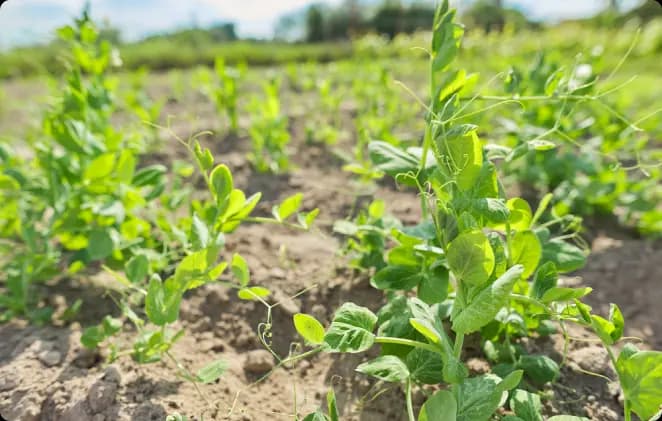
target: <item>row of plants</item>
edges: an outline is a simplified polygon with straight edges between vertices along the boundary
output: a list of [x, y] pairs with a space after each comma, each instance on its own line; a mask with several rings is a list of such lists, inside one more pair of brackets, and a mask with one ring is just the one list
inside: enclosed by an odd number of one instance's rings
[[[662, 392], [662, 352], [639, 350], [623, 336], [625, 322], [618, 306], [612, 303], [609, 316], [597, 315], [581, 300], [592, 291], [590, 287], [572, 288], [560, 284], [560, 276], [583, 267], [588, 253], [572, 241], [581, 227], [578, 220], [557, 204], [552, 207], [553, 194], [545, 194], [534, 211], [523, 198], [509, 196], [504, 189], [496, 162], [501, 159], [502, 146], [487, 144], [478, 137], [479, 127], [470, 123], [463, 98], [472, 96], [471, 76], [453, 66], [464, 31], [454, 20], [455, 12], [444, 1], [437, 9], [430, 51], [430, 98], [422, 147], [414, 150], [379, 141], [370, 142], [370, 158], [375, 168], [419, 192], [423, 220], [416, 226], [406, 226], [384, 215], [384, 202], [376, 201], [353, 222], [340, 221], [335, 230], [352, 237], [348, 246], [357, 267], [375, 269], [370, 285], [385, 292], [387, 303], [376, 313], [350, 302], [341, 305], [327, 328], [307, 313], [294, 315], [294, 325], [313, 350], [334, 353], [364, 353], [377, 344], [381, 355], [358, 366], [357, 371], [383, 381], [402, 385], [409, 420], [434, 421], [502, 419], [506, 420], [543, 420], [541, 396], [535, 387], [559, 378], [559, 364], [545, 355], [528, 354], [518, 343], [518, 338], [534, 335], [548, 335], [560, 329], [568, 341], [567, 323], [577, 324], [593, 331], [607, 351], [624, 395], [624, 418], [655, 419], [659, 414]], [[464, 341], [469, 335], [479, 335], [485, 356], [493, 363], [491, 373], [472, 377], [464, 361]], [[544, 137], [527, 140], [525, 154], [510, 149], [506, 171], [519, 161], [531, 160], [530, 154], [548, 156], [550, 146]], [[327, 414], [321, 410], [305, 419], [314, 420], [336, 420], [338, 416], [331, 397]], [[427, 396], [417, 416], [411, 399], [416, 387]], [[563, 114], [559, 101], [547, 101], [551, 116]], [[556, 421], [584, 419], [566, 414], [549, 418]], [[575, 88], [566, 95], [581, 95]]]
[[[239, 299], [265, 302], [270, 293], [268, 288], [252, 284], [249, 269], [243, 257], [236, 253], [227, 261], [222, 259], [227, 238], [244, 222], [272, 223], [303, 229], [310, 227], [319, 211], [302, 212], [302, 195], [297, 194], [276, 205], [271, 218], [250, 216], [260, 200], [259, 192], [249, 197], [235, 186], [229, 167], [217, 162], [209, 149], [201, 146], [195, 137], [178, 141], [189, 153], [192, 164], [176, 162], [169, 168], [160, 164], [145, 165], [152, 139], [148, 133], [120, 127], [111, 122], [123, 103], [141, 119], [154, 117], [150, 110], [159, 108], [140, 89], [144, 76], [137, 76], [132, 94], [123, 102], [117, 96], [117, 84], [108, 75], [113, 50], [107, 42], [98, 40], [98, 31], [85, 14], [75, 25], [62, 28], [57, 32], [69, 48], [68, 69], [51, 107], [44, 113], [41, 132], [21, 155], [4, 146], [0, 147], [0, 274], [0, 309], [2, 321], [23, 317], [35, 323], [49, 323], [56, 317], [65, 321], [74, 318], [84, 303], [79, 299], [58, 316], [45, 302], [43, 293], [58, 282], [67, 282], [67, 278], [84, 278], [100, 269], [109, 273], [116, 282], [111, 295], [120, 310], [120, 317], [105, 316], [99, 324], [85, 329], [80, 340], [88, 348], [107, 347], [110, 362], [127, 354], [138, 363], [150, 363], [166, 359], [173, 360], [185, 380], [207, 383], [217, 380], [225, 368], [224, 361], [216, 361], [193, 374], [181, 365], [170, 349], [186, 332], [177, 328], [181, 301], [187, 292], [211, 282], [220, 282], [236, 290]], [[131, 342], [116, 337], [126, 324], [133, 333]], [[190, 189], [200, 180], [204, 181], [205, 195]]]
[[[630, 166], [645, 170], [649, 178], [633, 179], [608, 167], [628, 156], [643, 154], [646, 142], [630, 143], [642, 135], [606, 102], [590, 79], [577, 80], [577, 68], [568, 74], [540, 59], [528, 76], [514, 69], [506, 80], [506, 94], [492, 98], [473, 94], [476, 77], [453, 67], [464, 32], [445, 1], [437, 10], [430, 52], [430, 86], [423, 141], [420, 147], [394, 133], [419, 111], [400, 106], [389, 70], [361, 62], [370, 78], [358, 80], [349, 90], [357, 102], [357, 142], [345, 168], [370, 181], [388, 175], [419, 194], [423, 219], [416, 226], [406, 226], [386, 214], [384, 202], [376, 200], [352, 222], [337, 222], [335, 230], [351, 237], [347, 248], [353, 255], [352, 266], [376, 271], [370, 282], [389, 299], [377, 313], [351, 303], [343, 304], [327, 329], [308, 314], [295, 315], [294, 326], [313, 347], [306, 356], [318, 351], [361, 353], [379, 343], [382, 355], [357, 367], [360, 372], [403, 386], [409, 420], [487, 420], [505, 406], [508, 420], [542, 420], [541, 397], [532, 385], [557, 380], [560, 366], [546, 355], [529, 354], [517, 342], [522, 336], [550, 334], [572, 322], [593, 330], [608, 350], [625, 396], [624, 417], [653, 418], [662, 392], [662, 354], [623, 344], [624, 319], [616, 304], [605, 318], [580, 301], [591, 288], [568, 288], [559, 283], [559, 276], [583, 267], [587, 253], [579, 238], [582, 221], [571, 212], [594, 212], [583, 203], [613, 212], [628, 188], [634, 196], [628, 209], [654, 216], [632, 215], [638, 222], [654, 217], [656, 169], [639, 161]], [[136, 75], [123, 99], [109, 70], [116, 62], [111, 44], [99, 40], [95, 27], [86, 16], [58, 32], [70, 51], [66, 75], [51, 107], [43, 115], [42, 130], [23, 155], [0, 146], [0, 246], [2, 251], [0, 307], [3, 321], [22, 316], [40, 324], [52, 320], [54, 310], [45, 305], [39, 293], [45, 284], [85, 275], [102, 266], [117, 282], [115, 298], [121, 313], [83, 331], [82, 342], [87, 347], [107, 346], [110, 360], [129, 354], [139, 364], [171, 359], [187, 381], [208, 383], [217, 379], [226, 368], [221, 360], [191, 374], [170, 350], [185, 332], [176, 329], [183, 294], [213, 281], [237, 289], [238, 298], [258, 301], [270, 309], [268, 287], [253, 284], [245, 260], [237, 253], [226, 261], [220, 259], [228, 237], [244, 222], [274, 223], [301, 229], [310, 228], [318, 211], [302, 212], [302, 195], [292, 195], [274, 208], [272, 218], [250, 216], [261, 198], [236, 189], [229, 167], [219, 163], [195, 138], [179, 140], [193, 164], [145, 165], [146, 155], [163, 130], [152, 124], [147, 131], [125, 130], [112, 123], [118, 113], [128, 111], [141, 120], [157, 121], [164, 104], [144, 94], [145, 73]], [[263, 83], [263, 92], [249, 102], [251, 159], [257, 171], [288, 171], [289, 124], [280, 99], [280, 78]], [[215, 105], [232, 131], [240, 131], [243, 69], [217, 60], [214, 73], [199, 73], [199, 88]], [[486, 109], [473, 107], [481, 101], [511, 102], [517, 100], [534, 104], [513, 116], [505, 145], [482, 142], [477, 122]], [[309, 84], [301, 78], [301, 89], [317, 91], [328, 117], [321, 120], [332, 134], [318, 138], [332, 146], [343, 94], [335, 77]], [[479, 334], [484, 353], [493, 364], [492, 374], [471, 377], [463, 361], [465, 337]], [[507, 196], [502, 173], [531, 182], [543, 195], [534, 211], [524, 198]], [[601, 135], [587, 161], [575, 158], [577, 150], [550, 140], [549, 135], [560, 135], [572, 146]], [[593, 165], [588, 186], [568, 177], [567, 160], [572, 166]], [[333, 393], [328, 394], [328, 412], [308, 415], [307, 420], [339, 419]], [[416, 417], [411, 394], [419, 386], [428, 398]], [[126, 324], [137, 334], [129, 344], [115, 338]], [[83, 303], [76, 302], [59, 318], [71, 319]], [[657, 222], [642, 226], [643, 230], [654, 233]], [[200, 180], [205, 192], [192, 191]], [[581, 125], [590, 117], [600, 123]], [[422, 385], [436, 385], [434, 393]]]

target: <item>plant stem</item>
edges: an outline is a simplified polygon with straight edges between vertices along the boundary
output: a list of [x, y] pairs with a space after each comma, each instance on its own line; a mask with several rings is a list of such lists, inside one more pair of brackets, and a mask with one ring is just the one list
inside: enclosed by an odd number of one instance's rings
[[407, 410], [409, 421], [416, 421], [416, 419], [414, 413], [412, 399], [412, 384], [411, 379], [408, 379], [406, 385], [406, 402]]
[[625, 421], [631, 421], [631, 405], [629, 400], [627, 399], [625, 399], [624, 404], [624, 415]]
[[464, 333], [458, 333], [456, 336], [454, 346], [454, 356], [459, 359], [460, 359], [463, 345], [464, 337]]
[[437, 353], [441, 353], [441, 350], [436, 346], [432, 344], [401, 338], [385, 337], [375, 337], [375, 343], [385, 343], [402, 345], [415, 347], [427, 350], [433, 352]]

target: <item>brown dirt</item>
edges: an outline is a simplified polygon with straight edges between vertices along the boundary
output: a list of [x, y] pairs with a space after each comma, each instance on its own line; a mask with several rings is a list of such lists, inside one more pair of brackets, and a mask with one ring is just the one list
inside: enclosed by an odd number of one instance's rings
[[[33, 327], [18, 321], [0, 326], [0, 411], [9, 421], [63, 420], [163, 420], [166, 414], [178, 412], [199, 420], [289, 420], [318, 408], [328, 388], [336, 389], [343, 420], [405, 420], [403, 396], [398, 387], [374, 382], [353, 370], [366, 356], [318, 355], [278, 369], [260, 380], [270, 362], [256, 333], [268, 315], [263, 305], [238, 300], [234, 293], [218, 285], [208, 285], [192, 292], [182, 305], [179, 326], [188, 332], [171, 353], [183, 364], [193, 371], [218, 358], [228, 361], [228, 370], [216, 384], [201, 386], [202, 397], [191, 384], [176, 378], [177, 369], [171, 361], [139, 366], [126, 357], [106, 366], [103, 355], [83, 350], [80, 344], [81, 325], [93, 324], [109, 311], [116, 311], [111, 301], [97, 286], [101, 273], [91, 279], [70, 280], [46, 289], [53, 305], [61, 305], [72, 297], [83, 296], [85, 303], [78, 321], [66, 326]], [[319, 207], [322, 211], [316, 232], [302, 233], [267, 225], [245, 225], [228, 239], [227, 253], [238, 251], [247, 259], [255, 282], [269, 287], [280, 304], [273, 309], [271, 347], [283, 357], [298, 340], [290, 316], [299, 311], [311, 313], [327, 324], [337, 306], [349, 300], [376, 310], [383, 301], [382, 294], [369, 286], [367, 278], [351, 272], [338, 252], [341, 242], [330, 231], [334, 220], [347, 217], [359, 202], [374, 196], [385, 199], [391, 212], [411, 224], [418, 219], [418, 200], [413, 194], [385, 185], [370, 189], [354, 185], [329, 148], [303, 145], [303, 117], [292, 118], [291, 127], [297, 149], [293, 159], [297, 166], [288, 176], [254, 175], [244, 157], [248, 144], [248, 138], [204, 138], [222, 162], [228, 163], [235, 176], [235, 182], [249, 193], [262, 191], [265, 197], [257, 212], [267, 214], [273, 204], [295, 192], [303, 191], [305, 208]], [[662, 250], [657, 243], [597, 229], [593, 243], [593, 252], [586, 268], [579, 273], [581, 283], [595, 288], [588, 302], [601, 312], [607, 312], [609, 302], [618, 302], [625, 316], [629, 335], [641, 337], [649, 346], [662, 348], [662, 320], [660, 279]], [[602, 350], [591, 342], [571, 341], [561, 382], [548, 388], [549, 398], [546, 403], [549, 413], [568, 412], [598, 420], [619, 420], [623, 411], [618, 399], [618, 390], [599, 377], [584, 374], [588, 371], [614, 376]], [[202, 106], [195, 109], [203, 117], [193, 121], [176, 121], [172, 129], [181, 135], [218, 126], [212, 109]], [[563, 358], [563, 339], [557, 334], [550, 338], [524, 341], [529, 350], [543, 352], [560, 362]], [[180, 146], [168, 141], [154, 159], [168, 161], [174, 156], [182, 157]], [[182, 115], [186, 108], [181, 104], [169, 104], [166, 114]], [[134, 333], [127, 324], [119, 339], [128, 345]], [[471, 368], [477, 372], [485, 369], [485, 361], [472, 359]], [[571, 337], [592, 338], [580, 329], [572, 329]], [[295, 298], [290, 298], [304, 289], [308, 291]]]

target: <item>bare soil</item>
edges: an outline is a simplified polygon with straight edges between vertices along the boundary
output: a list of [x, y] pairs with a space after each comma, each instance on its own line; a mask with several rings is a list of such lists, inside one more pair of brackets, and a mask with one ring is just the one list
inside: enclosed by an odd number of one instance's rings
[[[274, 360], [261, 344], [258, 335], [267, 319], [265, 306], [236, 299], [235, 293], [217, 285], [208, 285], [191, 292], [182, 305], [179, 326], [188, 332], [171, 353], [185, 366], [193, 371], [218, 358], [228, 362], [228, 370], [216, 384], [201, 386], [199, 392], [189, 383], [178, 378], [174, 361], [139, 366], [126, 356], [107, 366], [104, 353], [85, 351], [79, 341], [82, 328], [99, 321], [103, 315], [118, 311], [104, 292], [105, 274], [97, 273], [83, 279], [68, 279], [43, 289], [51, 304], [60, 308], [77, 296], [85, 300], [77, 320], [69, 325], [36, 327], [17, 321], [0, 326], [0, 414], [10, 421], [64, 420], [164, 420], [166, 415], [178, 412], [197, 420], [291, 420], [320, 406], [329, 387], [336, 390], [343, 420], [380, 421], [406, 419], [402, 394], [397, 386], [378, 383], [353, 370], [366, 356], [338, 356], [321, 354], [272, 371]], [[304, 115], [291, 118], [295, 169], [283, 176], [254, 174], [245, 158], [250, 140], [244, 136], [236, 138], [206, 137], [205, 142], [216, 152], [217, 160], [230, 165], [238, 185], [249, 193], [263, 191], [263, 201], [257, 212], [267, 215], [273, 204], [295, 192], [303, 192], [305, 208], [319, 207], [322, 211], [316, 231], [301, 233], [270, 225], [245, 225], [228, 238], [227, 253], [239, 252], [247, 259], [255, 282], [269, 287], [275, 293], [271, 335], [267, 340], [278, 355], [286, 357], [292, 345], [299, 342], [290, 317], [297, 312], [311, 313], [327, 324], [336, 308], [348, 300], [375, 310], [383, 303], [383, 295], [370, 287], [367, 276], [351, 272], [339, 251], [342, 241], [331, 232], [332, 221], [349, 216], [361, 204], [375, 196], [385, 200], [389, 211], [409, 224], [419, 219], [417, 196], [387, 183], [371, 188], [356, 186], [330, 148], [305, 144], [303, 140]], [[566, 281], [594, 287], [588, 303], [606, 313], [610, 302], [617, 302], [625, 314], [628, 335], [641, 338], [645, 347], [662, 348], [662, 288], [658, 288], [662, 277], [662, 248], [658, 244], [607, 225], [591, 229], [593, 253], [586, 268], [575, 274], [581, 278]], [[565, 360], [562, 336], [524, 340], [524, 345], [533, 352], [544, 352], [563, 364], [560, 382], [547, 388], [547, 413], [570, 413], [598, 420], [618, 420], [623, 417], [618, 388], [588, 371], [615, 378], [605, 353], [592, 340], [592, 336], [580, 329], [571, 329], [571, 340]], [[219, 124], [211, 108], [199, 107], [200, 120], [174, 122], [173, 129], [183, 137], [202, 129], [216, 129]], [[176, 142], [166, 140], [161, 150], [155, 152], [153, 159], [167, 163], [183, 154]], [[477, 373], [490, 369], [469, 339], [467, 353], [471, 370]], [[187, 102], [169, 104], [166, 113], [180, 116], [190, 109]], [[128, 345], [134, 333], [127, 324], [119, 339]], [[423, 393], [416, 393], [416, 405], [421, 403]], [[347, 149], [351, 138], [337, 146]]]

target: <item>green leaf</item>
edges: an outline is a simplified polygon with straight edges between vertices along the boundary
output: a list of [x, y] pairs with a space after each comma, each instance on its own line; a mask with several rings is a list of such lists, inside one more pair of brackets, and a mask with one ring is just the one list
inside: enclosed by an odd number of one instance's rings
[[275, 218], [279, 221], [284, 221], [289, 217], [297, 212], [300, 208], [303, 197], [303, 193], [297, 193], [285, 199], [280, 205], [274, 206], [272, 212]]
[[218, 360], [211, 363], [197, 371], [195, 379], [198, 382], [206, 384], [209, 384], [214, 382], [221, 377], [228, 367], [228, 363], [224, 360]]
[[299, 223], [305, 228], [310, 228], [313, 224], [320, 212], [321, 211], [317, 208], [316, 208], [311, 211], [306, 213], [304, 213], [300, 214]]
[[494, 254], [488, 239], [482, 231], [474, 231], [461, 234], [448, 245], [447, 260], [450, 268], [454, 275], [461, 281], [473, 285], [482, 285], [488, 280], [494, 268], [495, 262]]
[[530, 295], [539, 300], [543, 297], [545, 293], [556, 286], [558, 281], [558, 273], [555, 264], [552, 262], [546, 262], [539, 266], [535, 274]]
[[[530, 206], [524, 199], [518, 198], [512, 198], [507, 201], [506, 205], [509, 211], [509, 215], [508, 222], [511, 230], [520, 231], [528, 230], [530, 228], [532, 219], [532, 214]], [[507, 226], [504, 223], [497, 226], [494, 226], [495, 229], [505, 231]]]
[[647, 420], [653, 417], [660, 410], [662, 385], [662, 352], [654, 351], [640, 351], [630, 355], [621, 353], [617, 361], [616, 367], [625, 398], [631, 405], [634, 412], [643, 420]]
[[483, 162], [482, 146], [475, 131], [471, 131], [465, 136], [458, 136], [444, 139], [443, 143], [437, 146], [442, 153], [448, 170], [450, 174], [455, 174], [455, 179], [460, 190], [465, 191], [470, 190], [475, 184], [480, 174]]
[[329, 390], [326, 395], [327, 401], [327, 407], [329, 415], [330, 421], [339, 421], [339, 412], [337, 406], [336, 398], [335, 394], [333, 390]]
[[531, 226], [533, 227], [543, 214], [547, 208], [553, 197], [553, 193], [547, 193], [540, 201], [540, 202], [536, 211], [531, 221]]
[[168, 171], [166, 167], [162, 165], [157, 164], [151, 166], [145, 167], [137, 171], [133, 177], [132, 184], [137, 187], [152, 186], [160, 184], [162, 178], [164, 174]]
[[589, 287], [578, 288], [560, 287], [552, 287], [545, 292], [540, 300], [544, 303], [547, 303], [563, 301], [569, 301], [575, 299], [580, 298], [589, 294], [593, 289]]
[[409, 377], [410, 374], [408, 369], [404, 362], [398, 357], [390, 355], [378, 357], [376, 359], [360, 364], [356, 369], [358, 372], [372, 376], [383, 381], [400, 383], [406, 381]]
[[183, 290], [188, 290], [197, 287], [213, 280], [210, 275], [210, 268], [215, 262], [219, 251], [217, 247], [209, 247], [195, 252], [194, 252], [185, 257], [178, 265], [175, 271], [175, 279]]
[[542, 255], [542, 248], [537, 236], [532, 231], [528, 230], [526, 231], [520, 231], [515, 233], [512, 238], [511, 253], [511, 262], [514, 264], [520, 264], [524, 267], [524, 271], [522, 275], [522, 279], [527, 279], [533, 274], [537, 267]]
[[423, 279], [423, 275], [418, 267], [410, 266], [391, 266], [389, 265], [378, 271], [373, 277], [372, 282], [376, 288], [386, 290], [409, 290], [419, 285], [419, 284]]
[[231, 264], [231, 269], [235, 278], [239, 281], [239, 284], [243, 287], [247, 286], [250, 281], [250, 272], [247, 264], [244, 258], [240, 254], [236, 253], [233, 256]]
[[498, 390], [502, 391], [506, 391], [511, 390], [518, 386], [524, 374], [523, 370], [514, 370], [505, 377], [498, 385]]
[[177, 320], [179, 312], [179, 308], [182, 296], [181, 291], [178, 289], [174, 278], [170, 278], [163, 282], [155, 275], [150, 280], [145, 301], [145, 311], [150, 321], [158, 326], [162, 326]]
[[293, 320], [295, 328], [300, 335], [308, 342], [317, 345], [324, 343], [324, 335], [325, 333], [323, 325], [313, 317], [307, 314], [299, 313], [293, 316]]
[[208, 228], [202, 220], [194, 213], [192, 219], [191, 231], [191, 235], [195, 249], [201, 249], [205, 248], [209, 245], [210, 241], [210, 234]]
[[90, 181], [102, 179], [109, 177], [113, 171], [117, 158], [116, 153], [106, 153], [95, 158], [86, 168], [83, 175], [83, 179]]
[[624, 319], [619, 307], [615, 304], [611, 303], [610, 306], [609, 321], [614, 325], [614, 329], [611, 335], [611, 337], [615, 342], [619, 340], [622, 336], [624, 332]]
[[415, 156], [404, 151], [386, 142], [380, 141], [373, 141], [369, 143], [369, 155], [375, 169], [383, 172], [393, 177], [399, 174], [416, 171], [420, 162]]
[[407, 354], [405, 362], [410, 373], [411, 378], [415, 383], [424, 384], [438, 384], [443, 382], [442, 369], [443, 371], [443, 361], [441, 355], [437, 353], [419, 348], [415, 348]]
[[104, 230], [96, 229], [91, 232], [89, 236], [87, 251], [91, 260], [100, 260], [104, 259], [112, 254], [114, 247], [113, 241], [108, 232]]
[[546, 356], [542, 355], [522, 355], [518, 361], [517, 367], [523, 370], [528, 377], [540, 385], [548, 382], [552, 382], [558, 378], [560, 371], [558, 364], [553, 360]]
[[214, 159], [211, 152], [208, 148], [202, 148], [196, 139], [194, 146], [194, 152], [199, 165], [204, 171], [208, 171], [212, 168], [214, 163]]
[[230, 194], [233, 189], [233, 182], [232, 175], [229, 169], [226, 165], [220, 164], [213, 169], [210, 175], [210, 187], [217, 204], [222, 204], [228, 199]]
[[128, 149], [124, 149], [121, 153], [117, 164], [116, 173], [118, 180], [124, 183], [130, 183], [133, 178], [135, 172], [136, 164], [136, 158], [132, 151]]
[[244, 288], [240, 289], [237, 294], [240, 299], [245, 300], [254, 301], [259, 299], [257, 298], [264, 298], [270, 295], [271, 291], [263, 287], [255, 286], [254, 287]]
[[457, 402], [457, 421], [487, 421], [499, 407], [501, 403], [503, 396], [506, 392], [502, 391], [498, 386], [501, 381], [499, 377], [493, 374], [488, 374], [469, 378], [457, 386], [456, 400]]
[[127, 263], [125, 267], [125, 273], [128, 279], [133, 283], [138, 283], [142, 281], [147, 275], [149, 270], [149, 262], [146, 256], [141, 254], [132, 257]]
[[510, 407], [518, 417], [525, 421], [543, 421], [543, 418], [541, 414], [542, 408], [540, 397], [538, 395], [519, 389], [513, 392], [509, 402]]
[[615, 341], [612, 336], [612, 335], [616, 336], [615, 327], [612, 323], [605, 319], [599, 316], [595, 315], [591, 315], [591, 325], [595, 332], [601, 340], [605, 345], [613, 345]]
[[303, 420], [304, 421], [329, 421], [329, 419], [325, 414], [318, 410], [318, 411], [315, 412], [307, 415]]
[[98, 326], [93, 326], [85, 329], [81, 337], [81, 342], [83, 346], [89, 349], [97, 348], [99, 344], [105, 340], [106, 336], [102, 327]]
[[418, 417], [418, 421], [456, 421], [457, 409], [457, 404], [451, 392], [445, 390], [438, 391], [424, 403], [421, 409]]
[[516, 265], [509, 269], [493, 283], [487, 286], [475, 296], [475, 298], [464, 308], [458, 310], [452, 318], [452, 325], [454, 331], [462, 333], [470, 333], [478, 330], [494, 319], [499, 310], [509, 302], [509, 296], [516, 281], [521, 278], [524, 268], [520, 265]]
[[418, 292], [417, 296], [424, 302], [430, 305], [441, 302], [447, 298], [449, 281], [449, 271], [443, 266], [440, 265], [429, 270], [422, 279], [418, 286]]
[[325, 343], [330, 346], [330, 351], [355, 353], [362, 352], [368, 349], [373, 345], [375, 337], [373, 333], [377, 318], [370, 310], [352, 303], [344, 303], [336, 312], [333, 320], [324, 338]]
[[565, 273], [577, 270], [583, 267], [586, 261], [586, 255], [582, 250], [575, 246], [560, 240], [554, 239], [543, 244], [543, 262], [553, 262], [556, 266], [558, 273]]

